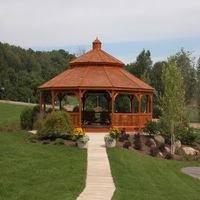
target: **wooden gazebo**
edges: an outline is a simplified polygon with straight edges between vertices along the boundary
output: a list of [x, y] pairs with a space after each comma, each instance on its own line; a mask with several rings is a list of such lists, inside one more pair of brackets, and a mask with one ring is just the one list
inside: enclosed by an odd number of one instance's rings
[[[153, 88], [123, 69], [124, 65], [122, 62], [110, 55], [101, 49], [101, 43], [97, 37], [93, 44], [93, 49], [79, 57], [69, 63], [70, 68], [66, 70], [57, 76], [40, 86], [39, 85], [40, 95], [40, 108], [42, 112], [46, 110], [47, 97], [50, 93], [52, 104], [52, 112], [55, 108], [55, 102], [58, 98], [60, 107], [64, 96], [73, 94], [77, 96], [79, 108], [78, 110], [69, 112], [73, 123], [75, 127], [82, 127], [86, 129], [86, 131], [104, 131], [110, 128], [110, 126], [115, 126], [129, 130], [139, 129], [143, 127], [147, 120], [152, 120], [152, 100]], [[86, 107], [87, 100], [89, 96], [103, 97], [107, 102], [107, 108], [103, 110], [97, 105], [96, 109], [88, 111]], [[129, 101], [129, 108], [125, 111], [116, 109], [117, 98], [122, 104], [125, 102], [124, 98]]]

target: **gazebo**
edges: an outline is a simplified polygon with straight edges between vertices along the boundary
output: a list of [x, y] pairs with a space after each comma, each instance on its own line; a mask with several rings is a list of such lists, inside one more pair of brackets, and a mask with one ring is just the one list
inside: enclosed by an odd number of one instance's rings
[[[110, 55], [101, 49], [101, 43], [97, 37], [93, 44], [93, 49], [70, 62], [70, 68], [45, 83], [39, 87], [40, 93], [40, 111], [46, 111], [47, 99], [51, 96], [52, 111], [55, 111], [55, 101], [59, 100], [59, 108], [61, 108], [63, 98], [67, 95], [76, 95], [79, 109], [69, 112], [73, 123], [75, 127], [81, 127], [89, 131], [103, 131], [107, 130], [112, 126], [116, 126], [119, 128], [124, 128], [130, 131], [143, 128], [147, 120], [152, 120], [152, 104], [153, 88], [141, 80], [137, 78], [125, 70], [122, 62]], [[87, 104], [90, 97], [96, 98], [96, 107], [92, 110], [87, 110]], [[104, 107], [102, 110], [101, 101], [103, 99]], [[121, 107], [117, 105], [121, 103]]]

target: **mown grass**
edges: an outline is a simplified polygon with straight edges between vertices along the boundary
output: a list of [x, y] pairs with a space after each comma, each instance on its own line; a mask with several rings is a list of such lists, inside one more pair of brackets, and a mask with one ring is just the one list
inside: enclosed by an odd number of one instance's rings
[[46, 199], [57, 200], [76, 199], [83, 189], [85, 184], [87, 159], [87, 151], [78, 149], [76, 147], [34, 144], [25, 141], [25, 138], [29, 136], [29, 133], [25, 132], [8, 133], [0, 132], [0, 153], [1, 157], [0, 162], [0, 199], [5, 200], [28, 200], [26, 199], [33, 200], [37, 199], [42, 200], [48, 200]]
[[19, 126], [20, 122], [20, 115], [22, 111], [26, 106], [22, 105], [18, 105], [5, 103], [0, 103], [0, 127], [13, 126]]
[[114, 148], [112, 149], [107, 149], [108, 156], [110, 161], [111, 169], [115, 184], [116, 190], [112, 199], [115, 200], [133, 199], [142, 200], [147, 200], [151, 199], [158, 200], [178, 200], [189, 199], [198, 200], [200, 196], [200, 180], [191, 177], [181, 172], [181, 167], [192, 166], [200, 166], [200, 162], [196, 163], [185, 162], [181, 162], [166, 160], [144, 156], [140, 154], [125, 149], [119, 148]]
[[189, 122], [200, 123], [199, 108], [200, 110], [200, 108], [196, 107], [188, 107], [186, 113], [186, 118]]

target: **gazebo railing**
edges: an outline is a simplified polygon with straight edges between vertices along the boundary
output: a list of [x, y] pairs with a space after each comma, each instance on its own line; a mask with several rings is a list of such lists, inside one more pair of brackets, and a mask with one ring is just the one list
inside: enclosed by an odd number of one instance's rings
[[113, 126], [116, 126], [120, 128], [137, 128], [143, 128], [146, 122], [146, 120], [151, 120], [151, 113], [114, 113], [112, 117], [113, 117]]
[[[151, 120], [152, 118], [152, 114], [150, 113], [114, 113], [112, 117], [113, 118], [113, 122], [112, 126], [116, 126], [120, 128], [136, 128], [134, 129], [142, 128], [144, 127], [147, 120]], [[72, 122], [74, 125], [75, 127], [80, 126], [79, 121], [79, 112], [69, 112]], [[91, 114], [92, 113], [86, 113], [88, 114], [84, 115], [90, 118], [85, 118], [86, 119], [90, 121], [90, 122], [94, 122], [94, 124], [97, 124], [106, 125], [100, 121], [98, 123], [95, 121], [95, 113]], [[104, 113], [103, 114], [100, 119], [106, 120], [106, 118], [110, 116], [110, 113], [106, 113], [108, 112]], [[96, 115], [98, 114], [101, 115], [101, 114], [99, 111]], [[93, 123], [89, 123], [91, 124]], [[83, 119], [84, 120], [84, 117]]]

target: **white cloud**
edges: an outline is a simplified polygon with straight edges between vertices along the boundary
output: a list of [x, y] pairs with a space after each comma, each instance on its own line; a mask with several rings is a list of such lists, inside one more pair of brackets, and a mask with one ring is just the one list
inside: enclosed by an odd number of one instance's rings
[[194, 0], [145, 0], [93, 0], [36, 0], [32, 1], [28, 0], [7, 0], [0, 3], [0, 25], [1, 29], [0, 36], [1, 41], [23, 46], [42, 46], [46, 47], [50, 46], [73, 45], [77, 45], [90, 44], [93, 39], [98, 35], [103, 42], [118, 42], [144, 40], [172, 38], [187, 37], [199, 37], [200, 33], [200, 27], [197, 20], [200, 19], [200, 0]]

